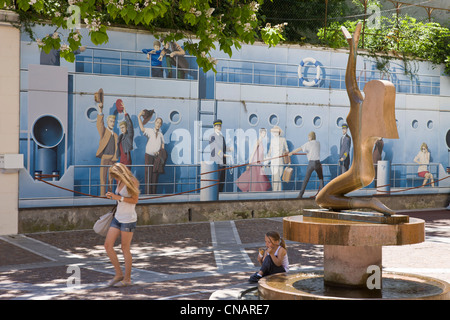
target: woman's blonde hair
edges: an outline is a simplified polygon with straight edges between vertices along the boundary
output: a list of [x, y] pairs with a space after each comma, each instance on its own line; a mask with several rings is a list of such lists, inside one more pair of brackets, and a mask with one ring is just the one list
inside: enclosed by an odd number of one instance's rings
[[266, 233], [266, 236], [275, 241], [280, 241], [280, 245], [285, 249], [286, 249], [286, 244], [284, 240], [284, 239], [281, 238], [278, 232], [274, 231], [270, 231]]
[[131, 197], [138, 195], [139, 195], [140, 191], [139, 188], [139, 184], [136, 185], [135, 182], [137, 180], [128, 168], [127, 166], [121, 163], [114, 163], [109, 169], [109, 173], [110, 177], [123, 182], [126, 186], [129, 193]]
[[424, 146], [428, 152], [428, 147], [426, 143], [424, 141], [421, 145], [420, 149], [421, 151]]

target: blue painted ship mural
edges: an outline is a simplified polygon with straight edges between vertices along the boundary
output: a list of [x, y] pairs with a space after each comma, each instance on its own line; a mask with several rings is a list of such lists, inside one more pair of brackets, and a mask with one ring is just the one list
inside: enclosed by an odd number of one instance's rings
[[[346, 51], [289, 45], [270, 48], [262, 45], [244, 46], [230, 58], [220, 52], [213, 52], [216, 62], [216, 73], [199, 69], [194, 58], [185, 52], [182, 63], [165, 55], [160, 66], [154, 66], [147, 54], [157, 40], [152, 34], [118, 29], [111, 32], [109, 44], [98, 47], [88, 43], [76, 56], [76, 63], [47, 63], [42, 58], [36, 43], [22, 35], [21, 60], [21, 124], [20, 153], [24, 154], [25, 168], [20, 174], [20, 207], [71, 206], [109, 203], [102, 196], [106, 189], [114, 188], [114, 183], [104, 176], [108, 163], [101, 159], [106, 154], [111, 162], [126, 158], [132, 171], [140, 181], [142, 202], [198, 201], [201, 181], [201, 163], [211, 161], [212, 151], [218, 148], [210, 143], [215, 131], [214, 122], [220, 118], [226, 160], [220, 200], [284, 198], [296, 198], [301, 187], [308, 162], [306, 154], [296, 154], [281, 163], [271, 160], [270, 149], [280, 140], [271, 133], [279, 130], [289, 152], [307, 143], [309, 133], [314, 132], [320, 144], [320, 154], [325, 184], [339, 174], [339, 143], [349, 106], [344, 80], [348, 55]], [[405, 74], [402, 61], [390, 60], [389, 74], [376, 69], [376, 63], [362, 52], [357, 61], [357, 78], [360, 89], [372, 79], [390, 80], [396, 87], [396, 119], [400, 140], [384, 139], [380, 158], [390, 162], [389, 183], [391, 191], [418, 187], [406, 192], [419, 193], [449, 193], [450, 187], [447, 170], [450, 158], [450, 78], [442, 74], [443, 67], [417, 60], [415, 74]], [[258, 191], [242, 190], [235, 181], [253, 166], [269, 181], [270, 187]], [[422, 187], [423, 178], [418, 175], [419, 164], [414, 161], [425, 141], [431, 156], [426, 168], [434, 176], [435, 184]], [[278, 180], [281, 187], [274, 188], [273, 166], [294, 169], [289, 181]], [[308, 182], [306, 196], [315, 196], [319, 187], [319, 179], [314, 173]], [[149, 160], [149, 141], [161, 140], [155, 159]], [[377, 192], [376, 181], [359, 193], [372, 194]], [[156, 177], [152, 177], [157, 157], [163, 162]], [[46, 26], [35, 27], [37, 35], [52, 32]], [[263, 158], [253, 162], [257, 148]], [[126, 132], [133, 133], [126, 143], [124, 136]], [[106, 132], [112, 140], [101, 141]], [[267, 133], [261, 138], [262, 129]]]

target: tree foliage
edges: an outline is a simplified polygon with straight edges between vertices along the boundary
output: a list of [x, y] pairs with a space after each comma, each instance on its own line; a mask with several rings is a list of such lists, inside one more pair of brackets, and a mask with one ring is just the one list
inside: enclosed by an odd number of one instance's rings
[[[73, 52], [81, 46], [83, 41], [81, 34], [74, 26], [77, 22], [72, 19], [78, 17], [83, 27], [88, 29], [91, 42], [98, 46], [108, 42], [108, 29], [114, 25], [144, 28], [160, 37], [164, 37], [169, 41], [183, 41], [184, 48], [192, 55], [197, 57], [198, 65], [205, 70], [214, 69], [215, 59], [210, 55], [213, 49], [223, 51], [231, 57], [233, 48], [239, 49], [243, 43], [252, 44], [256, 39], [261, 39], [270, 46], [276, 46], [280, 41], [303, 42], [309, 32], [316, 31], [321, 42], [333, 47], [348, 47], [340, 29], [342, 24], [352, 31], [360, 20], [340, 22], [333, 20], [328, 21], [326, 31], [322, 28], [324, 7], [319, 5], [320, 1], [277, 0], [277, 2], [260, 0], [0, 0], [0, 8], [16, 11], [19, 15], [23, 27], [34, 40], [32, 24], [37, 23], [47, 23], [55, 26], [55, 32], [40, 39], [36, 39], [41, 49], [48, 53], [51, 49], [59, 49], [62, 57], [69, 61], [74, 61], [75, 57]], [[401, 58], [405, 61], [415, 58], [425, 59], [437, 64], [445, 63], [445, 73], [450, 75], [450, 30], [435, 23], [417, 22], [414, 18], [406, 16], [399, 17], [395, 16], [389, 17], [380, 16], [380, 24], [375, 28], [371, 28], [366, 25], [364, 31], [364, 41], [360, 41], [372, 56], [380, 60], [379, 53]], [[328, 2], [328, 16], [342, 16], [361, 5], [360, 0], [353, 0], [354, 8], [348, 8], [344, 0]], [[287, 11], [294, 16], [287, 27], [282, 21], [286, 19]], [[378, 5], [377, 1], [369, 0], [369, 4]], [[69, 30], [63, 34], [60, 30]], [[387, 64], [382, 61], [379, 66]]]
[[[51, 49], [59, 49], [62, 57], [69, 61], [74, 61], [74, 52], [82, 45], [82, 36], [74, 26], [77, 22], [72, 19], [77, 18], [89, 31], [90, 39], [96, 46], [108, 42], [108, 29], [113, 25], [121, 25], [143, 27], [155, 33], [162, 28], [168, 31], [164, 35], [167, 41], [177, 41], [184, 39], [184, 48], [192, 55], [196, 56], [198, 65], [205, 70], [214, 69], [215, 59], [210, 55], [211, 49], [218, 49], [226, 53], [231, 57], [233, 47], [240, 48], [242, 43], [251, 44], [258, 38], [262, 38], [270, 46], [277, 44], [282, 40], [283, 27], [279, 25], [273, 27], [269, 25], [263, 27], [258, 11], [264, 0], [111, 0], [0, 0], [0, 8], [13, 10], [18, 13], [22, 23], [27, 26], [33, 23], [49, 23], [55, 26], [55, 32], [41, 39], [36, 39], [40, 48], [48, 53]], [[61, 38], [60, 29], [69, 30], [67, 37]], [[27, 30], [32, 33], [32, 27]]]
[[[450, 75], [450, 30], [437, 23], [431, 22], [419, 22], [415, 19], [408, 16], [399, 17], [395, 16], [389, 17], [380, 17], [380, 23], [378, 28], [365, 28], [364, 33], [364, 48], [368, 50], [375, 58], [380, 53], [386, 56], [389, 55], [406, 60], [416, 58], [427, 60], [435, 64], [445, 64], [445, 74]], [[347, 21], [343, 23], [333, 22], [327, 29], [326, 35], [324, 37], [324, 29], [320, 29], [318, 33], [319, 38], [323, 39], [332, 47], [336, 48], [343, 47], [347, 47], [347, 43], [341, 32], [341, 25], [345, 26], [352, 33], [359, 21]], [[358, 43], [362, 46], [362, 40]]]
[[286, 39], [286, 42], [296, 43], [322, 44], [317, 37], [318, 29], [324, 27], [328, 19], [354, 14], [355, 10], [355, 6], [348, 6], [346, 0], [335, 0], [327, 2], [323, 0], [278, 0], [265, 2], [261, 6], [259, 13], [265, 18], [265, 21], [274, 25], [289, 22], [285, 29], [283, 35]]

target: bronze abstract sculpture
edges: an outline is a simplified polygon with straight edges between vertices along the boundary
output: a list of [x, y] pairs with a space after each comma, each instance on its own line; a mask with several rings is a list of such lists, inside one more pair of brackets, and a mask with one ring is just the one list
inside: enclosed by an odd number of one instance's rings
[[375, 172], [372, 160], [372, 152], [375, 142], [380, 138], [399, 139], [398, 135], [395, 117], [395, 87], [391, 82], [383, 80], [371, 80], [364, 86], [364, 97], [359, 89], [356, 79], [356, 67], [357, 49], [361, 27], [361, 22], [356, 27], [353, 38], [346, 28], [342, 26], [342, 31], [350, 46], [350, 50], [345, 79], [347, 91], [350, 101], [350, 111], [347, 117], [347, 121], [352, 137], [354, 145], [353, 162], [349, 170], [331, 181], [319, 192], [316, 198], [316, 202], [320, 207], [339, 211], [343, 210], [363, 208], [374, 210], [388, 216], [395, 213], [377, 199], [373, 198], [369, 200], [363, 199], [346, 197], [345, 194], [369, 185], [375, 177]]

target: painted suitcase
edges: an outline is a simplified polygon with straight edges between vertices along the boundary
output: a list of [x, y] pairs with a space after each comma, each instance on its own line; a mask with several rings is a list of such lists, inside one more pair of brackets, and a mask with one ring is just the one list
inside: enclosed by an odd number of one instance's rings
[[286, 167], [284, 170], [282, 177], [282, 181], [287, 182], [289, 182], [291, 179], [293, 171], [293, 168], [289, 167]]

